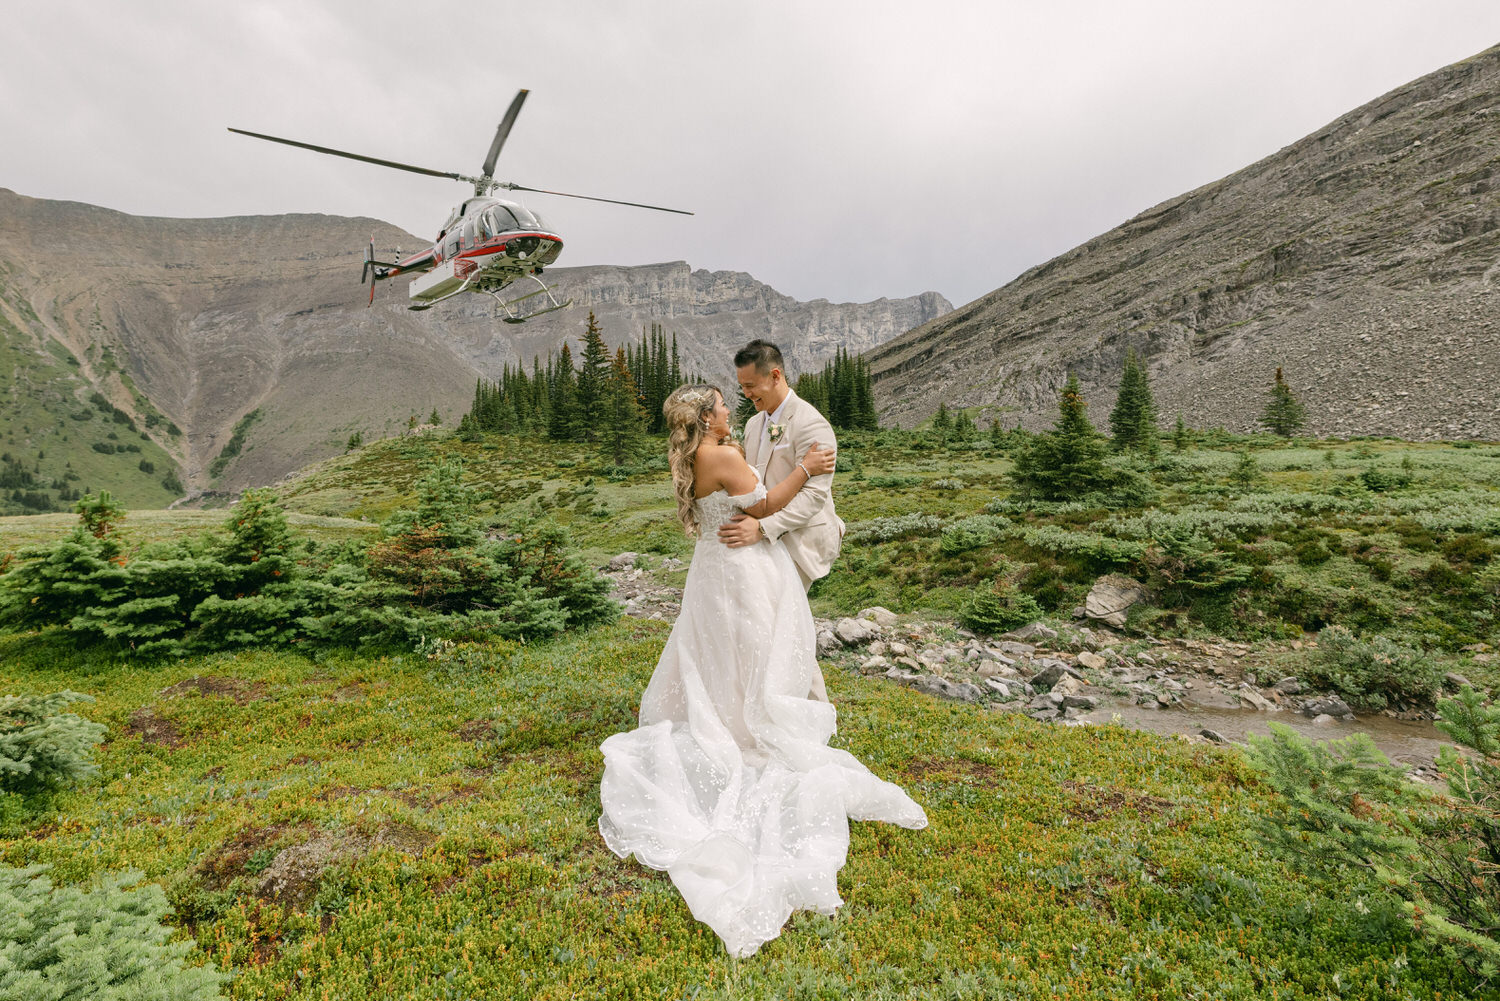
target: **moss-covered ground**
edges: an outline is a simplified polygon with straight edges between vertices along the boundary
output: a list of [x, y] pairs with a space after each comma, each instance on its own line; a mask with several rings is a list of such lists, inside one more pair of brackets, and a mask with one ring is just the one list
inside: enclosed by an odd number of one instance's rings
[[596, 834], [601, 739], [633, 725], [635, 705], [667, 632], [661, 624], [628, 621], [536, 648], [457, 648], [436, 659], [254, 652], [143, 666], [81, 656], [39, 636], [0, 637], [3, 691], [83, 690], [98, 699], [82, 711], [109, 726], [99, 781], [26, 813], [9, 800], [0, 860], [9, 865], [49, 863], [61, 882], [134, 866], [165, 886], [199, 957], [233, 973], [231, 998], [1183, 998], [1454, 997], [1451, 971], [1417, 957], [1404, 924], [1363, 911], [1358, 881], [1343, 899], [1311, 895], [1251, 833], [1264, 793], [1236, 752], [1170, 741], [1117, 727], [1057, 728], [831, 671], [829, 689], [841, 712], [837, 743], [910, 791], [927, 809], [932, 826], [919, 832], [857, 822], [839, 885], [846, 904], [835, 918], [800, 915], [754, 958], [734, 962], [690, 915], [666, 876], [612, 857]]

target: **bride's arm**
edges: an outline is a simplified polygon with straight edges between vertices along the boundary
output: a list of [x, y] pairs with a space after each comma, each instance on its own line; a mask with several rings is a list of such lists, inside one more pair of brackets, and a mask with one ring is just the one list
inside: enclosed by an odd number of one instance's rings
[[834, 465], [834, 453], [814, 443], [792, 473], [774, 487], [768, 489], [766, 499], [743, 509], [750, 516], [759, 519], [779, 511], [786, 506], [812, 476], [832, 472]]

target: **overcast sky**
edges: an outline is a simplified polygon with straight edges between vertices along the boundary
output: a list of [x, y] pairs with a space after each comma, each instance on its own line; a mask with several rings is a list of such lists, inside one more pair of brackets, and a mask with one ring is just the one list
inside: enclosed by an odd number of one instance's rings
[[52, 0], [7, 4], [0, 76], [0, 185], [29, 196], [80, 201], [138, 214], [186, 217], [311, 212], [382, 218], [430, 240], [464, 186], [231, 135], [229, 125], [444, 170], [476, 174], [499, 119], [519, 87], [532, 90], [495, 173], [518, 184], [686, 208], [693, 218], [539, 195], [521, 196], [566, 242], [560, 265], [686, 260], [696, 268], [744, 271], [794, 297], [857, 301], [937, 290], [959, 305], [1159, 202], [1254, 162], [1390, 89], [1500, 42], [1500, 4], [1493, 0], [1268, 0], [1230, 5], [1199, 0], [886, 0], [717, 3], [658, 0], [559, 0], [543, 4], [157, 0], [147, 3]]

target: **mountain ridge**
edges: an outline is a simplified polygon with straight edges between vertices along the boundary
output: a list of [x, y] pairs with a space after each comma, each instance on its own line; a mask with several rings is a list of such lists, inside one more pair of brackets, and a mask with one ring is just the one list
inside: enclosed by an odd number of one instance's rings
[[[859, 304], [801, 303], [740, 272], [694, 270], [686, 263], [548, 269], [547, 279], [574, 307], [516, 326], [501, 324], [496, 304], [481, 296], [461, 296], [421, 314], [406, 309], [405, 279], [380, 284], [372, 308], [357, 283], [368, 240], [380, 247], [420, 246], [428, 242], [379, 220], [311, 214], [183, 219], [135, 216], [84, 203], [43, 201], [0, 188], [0, 334], [23, 355], [42, 360], [56, 346], [73, 359], [53, 388], [52, 423], [95, 391], [143, 426], [150, 412], [161, 418], [142, 432], [179, 465], [187, 489], [228, 488], [271, 482], [309, 462], [339, 453], [349, 435], [381, 436], [398, 433], [412, 414], [424, 419], [434, 407], [450, 421], [468, 408], [477, 378], [496, 379], [505, 365], [526, 364], [581, 336], [588, 310], [596, 311], [609, 346], [635, 340], [655, 321], [677, 335], [684, 369], [722, 380], [731, 374], [732, 351], [757, 335], [780, 340], [794, 372], [819, 368], [840, 345], [861, 352], [952, 307], [937, 293]], [[241, 449], [217, 480], [209, 471], [238, 421], [259, 410]], [[46, 451], [40, 430], [27, 432], [17, 450]]]
[[[1412, 438], [1500, 438], [1500, 351], [1486, 352], [1497, 336], [1497, 286], [1500, 282], [1500, 210], [1494, 179], [1500, 163], [1500, 45], [1397, 88], [1241, 170], [1158, 204], [982, 297], [878, 347], [869, 356], [882, 417], [909, 426], [926, 418], [940, 402], [982, 410], [1006, 423], [1042, 429], [1055, 419], [1057, 393], [1071, 371], [1077, 374], [1098, 423], [1112, 401], [1125, 351], [1138, 350], [1148, 366], [1165, 423], [1181, 412], [1192, 426], [1255, 427], [1278, 365], [1307, 407], [1311, 434], [1391, 434]], [[1453, 400], [1467, 401], [1466, 413], [1454, 412]]]

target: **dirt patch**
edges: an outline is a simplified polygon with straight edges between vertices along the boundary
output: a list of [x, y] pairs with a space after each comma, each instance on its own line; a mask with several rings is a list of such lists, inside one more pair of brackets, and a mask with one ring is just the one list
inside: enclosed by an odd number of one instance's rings
[[336, 689], [327, 696], [328, 700], [342, 703], [363, 700], [366, 696], [363, 687], [357, 684], [349, 684]]
[[241, 679], [212, 676], [203, 676], [186, 679], [162, 690], [159, 694], [164, 697], [172, 698], [181, 697], [193, 692], [205, 697], [226, 697], [241, 705], [267, 698], [265, 683], [257, 681], [252, 683]]
[[221, 846], [204, 857], [197, 867], [209, 888], [221, 889], [237, 878], [246, 874], [246, 868], [252, 856], [282, 840], [291, 828], [285, 825], [269, 825], [262, 827], [252, 826], [240, 830]]
[[184, 742], [179, 728], [175, 722], [159, 715], [153, 707], [148, 706], [134, 711], [124, 729], [125, 733], [139, 736], [143, 742], [171, 748], [181, 747]]
[[1061, 785], [1075, 797], [1064, 807], [1064, 811], [1071, 817], [1087, 822], [1093, 822], [1115, 814], [1124, 809], [1131, 809], [1144, 816], [1154, 816], [1172, 807], [1171, 801], [1135, 791], [1095, 785], [1066, 779]]
[[494, 739], [495, 735], [494, 721], [490, 719], [475, 719], [464, 722], [458, 729], [458, 734], [462, 740], [472, 742], [480, 742]]
[[986, 784], [997, 784], [1001, 776], [1000, 769], [995, 766], [966, 759], [936, 758], [918, 758], [908, 763], [905, 770], [908, 775], [919, 781], [931, 779], [943, 780], [961, 776], [972, 778]]

